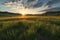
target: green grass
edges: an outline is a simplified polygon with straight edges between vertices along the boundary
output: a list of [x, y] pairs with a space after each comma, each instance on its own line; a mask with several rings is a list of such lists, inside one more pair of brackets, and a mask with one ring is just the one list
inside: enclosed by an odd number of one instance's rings
[[[14, 19], [16, 18], [13, 19], [9, 18], [11, 19], [6, 18], [8, 19], [3, 19], [1, 20], [0, 18], [0, 40], [60, 40], [60, 18], [58, 17], [54, 17], [56, 16], [50, 17], [51, 16], [47, 17], [49, 16], [43, 17], [45, 16], [39, 16], [41, 17], [32, 18], [20, 19], [18, 18]], [[3, 21], [2, 22], [2, 20], [3, 20]]]

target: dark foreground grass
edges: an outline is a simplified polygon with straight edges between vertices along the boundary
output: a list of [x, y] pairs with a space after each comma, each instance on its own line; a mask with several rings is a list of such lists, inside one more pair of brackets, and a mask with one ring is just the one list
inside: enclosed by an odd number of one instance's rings
[[42, 19], [42, 21], [39, 17], [39, 19], [23, 19], [17, 20], [13, 19], [15, 20], [11, 20], [9, 21], [10, 20], [4, 21], [0, 21], [0, 40], [60, 40], [60, 20], [58, 19]]

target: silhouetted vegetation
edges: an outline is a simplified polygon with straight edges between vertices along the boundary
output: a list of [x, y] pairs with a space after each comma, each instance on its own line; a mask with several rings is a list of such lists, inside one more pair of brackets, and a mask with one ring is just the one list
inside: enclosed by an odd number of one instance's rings
[[5, 15], [5, 17], [12, 16], [17, 16], [22, 15], [18, 13], [14, 13], [6, 12], [0, 12], [0, 17], [4, 17]]
[[[26, 14], [26, 16], [60, 16], [60, 11], [51, 11], [53, 12], [48, 12], [41, 14]], [[4, 17], [13, 16], [21, 16], [23, 14], [16, 13], [4, 12], [0, 12], [0, 17], [6, 16]]]
[[51, 12], [47, 12], [41, 15], [44, 16], [60, 16], [60, 11], [53, 11]]

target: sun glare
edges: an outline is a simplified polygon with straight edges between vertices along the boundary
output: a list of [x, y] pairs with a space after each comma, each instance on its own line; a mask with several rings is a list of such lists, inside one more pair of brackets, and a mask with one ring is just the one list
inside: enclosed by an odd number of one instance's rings
[[22, 8], [22, 9], [17, 8], [15, 11], [17, 13], [23, 14], [21, 15], [24, 16], [27, 14], [41, 14], [46, 12], [37, 12], [31, 9], [26, 8]]
[[21, 13], [23, 16], [26, 15], [26, 11], [24, 10], [22, 10]]
[[27, 14], [22, 14], [22, 16], [25, 16]]
[[23, 15], [30, 14], [34, 14], [35, 12], [29, 9], [24, 9], [19, 12]]

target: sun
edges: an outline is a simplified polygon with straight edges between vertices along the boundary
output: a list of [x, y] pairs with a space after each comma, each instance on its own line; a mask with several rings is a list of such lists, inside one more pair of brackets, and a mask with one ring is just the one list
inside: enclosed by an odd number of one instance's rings
[[23, 13], [22, 12], [22, 16], [25, 16], [27, 14]]
[[27, 9], [24, 9], [19, 12], [23, 15], [25, 15], [33, 12], [30, 11], [32, 10]]
[[26, 15], [27, 12], [24, 10], [22, 10], [21, 13], [23, 16]]

